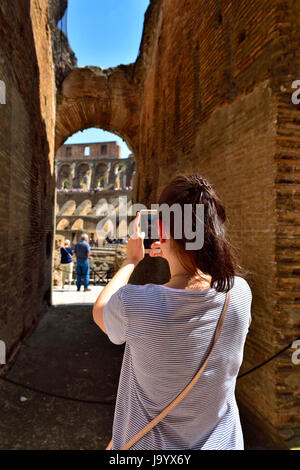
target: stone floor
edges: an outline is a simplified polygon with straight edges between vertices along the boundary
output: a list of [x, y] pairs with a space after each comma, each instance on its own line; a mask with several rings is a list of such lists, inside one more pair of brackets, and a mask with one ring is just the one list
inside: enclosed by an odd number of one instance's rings
[[76, 285], [71, 285], [70, 287], [66, 284], [64, 288], [60, 287], [54, 287], [52, 297], [52, 304], [54, 305], [79, 304], [77, 305], [88, 304], [92, 304], [96, 301], [97, 297], [103, 288], [103, 286], [94, 286], [90, 283], [89, 287], [92, 291], [84, 292], [83, 285], [78, 293]]
[[[35, 331], [23, 343], [16, 359], [6, 376], [10, 379], [50, 392], [83, 399], [114, 402], [116, 395], [120, 368], [124, 348], [111, 343], [106, 336], [94, 323], [92, 317], [92, 302], [100, 288], [95, 287], [88, 295], [72, 291], [60, 293], [58, 288], [54, 293], [57, 305], [61, 299], [67, 302], [72, 298], [74, 302], [86, 302], [81, 305], [58, 305], [51, 307], [41, 320]], [[0, 449], [104, 449], [110, 439], [114, 408], [113, 404], [91, 404], [65, 400], [26, 390], [0, 379]], [[248, 424], [246, 418], [242, 416], [246, 449], [275, 449], [272, 443], [256, 429]]]

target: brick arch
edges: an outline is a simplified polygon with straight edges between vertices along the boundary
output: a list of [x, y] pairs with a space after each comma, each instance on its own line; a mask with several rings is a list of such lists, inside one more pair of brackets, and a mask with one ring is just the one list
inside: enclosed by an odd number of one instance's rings
[[57, 185], [60, 190], [63, 186], [63, 183], [65, 179], [69, 179], [70, 181], [71, 175], [71, 165], [66, 163], [62, 163], [58, 168], [57, 175]]
[[65, 79], [57, 95], [56, 131], [55, 138], [55, 151], [72, 135], [79, 131], [94, 127], [114, 133], [124, 139], [131, 150], [136, 156], [137, 146], [137, 137], [139, 121], [139, 95], [138, 90], [131, 77], [132, 73], [132, 65], [127, 65], [105, 70], [96, 67], [74, 68]]
[[98, 187], [100, 186], [105, 187], [108, 185], [109, 177], [109, 170], [110, 170], [109, 166], [107, 162], [101, 162], [97, 164], [95, 168], [94, 175], [93, 187]]
[[58, 213], [58, 216], [69, 216], [73, 215], [73, 214], [76, 209], [76, 202], [73, 200], [69, 200], [65, 202]]
[[69, 225], [69, 223], [70, 223], [68, 219], [61, 219], [57, 224], [57, 230], [66, 230]]
[[91, 200], [87, 199], [88, 200], [83, 201], [77, 208], [74, 213], [74, 215], [86, 215], [90, 212], [92, 208], [92, 204]]
[[103, 215], [101, 216], [106, 216], [108, 211], [108, 206], [107, 201], [105, 198], [101, 198], [97, 203], [92, 209], [90, 213], [91, 215], [98, 216]]
[[81, 218], [77, 218], [79, 219], [76, 219], [72, 225], [71, 230], [84, 230], [84, 220]]

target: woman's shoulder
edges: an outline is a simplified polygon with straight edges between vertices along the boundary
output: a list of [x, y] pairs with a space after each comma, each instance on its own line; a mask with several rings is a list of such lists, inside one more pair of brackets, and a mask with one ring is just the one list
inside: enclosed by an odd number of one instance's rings
[[233, 288], [233, 304], [234, 308], [233, 311], [239, 314], [234, 316], [235, 321], [237, 325], [240, 320], [249, 328], [252, 320], [251, 312], [252, 300], [252, 292], [247, 280], [239, 276], [235, 276], [235, 280]]
[[245, 278], [239, 276], [235, 276], [234, 279], [234, 283], [233, 288], [241, 290], [245, 290], [244, 291], [249, 293], [252, 298], [252, 292], [250, 286]]
[[152, 304], [160, 301], [160, 294], [162, 291], [159, 284], [152, 284], [150, 283], [141, 285], [131, 284], [129, 283], [119, 289], [119, 294], [124, 301], [128, 301], [133, 304], [134, 303], [141, 303], [146, 300], [148, 305], [150, 303]]
[[[193, 290], [175, 289], [168, 287], [163, 284], [155, 284], [149, 283], [142, 285], [128, 284], [127, 284], [119, 289], [120, 295], [124, 298], [132, 298], [136, 299], [146, 297], [150, 300], [157, 301], [160, 293], [164, 298], [168, 293], [178, 293], [190, 293], [194, 294], [199, 293], [204, 294], [202, 295], [208, 294], [212, 295], [215, 291], [212, 287], [204, 290]], [[252, 292], [250, 287], [247, 281], [242, 277], [238, 276], [234, 276], [234, 281], [232, 287], [233, 291], [247, 293], [252, 299]]]
[[129, 283], [124, 286], [119, 289], [119, 290], [121, 294], [130, 295], [146, 294], [152, 291], [157, 289], [159, 285], [157, 284], [149, 284], [151, 283], [141, 285], [131, 284]]

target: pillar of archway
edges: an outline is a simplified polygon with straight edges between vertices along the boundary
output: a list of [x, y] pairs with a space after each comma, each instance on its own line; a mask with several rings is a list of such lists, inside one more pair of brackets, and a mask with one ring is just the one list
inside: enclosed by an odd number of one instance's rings
[[71, 165], [70, 170], [70, 189], [73, 189], [73, 185], [75, 180], [76, 172], [76, 164], [74, 161]]

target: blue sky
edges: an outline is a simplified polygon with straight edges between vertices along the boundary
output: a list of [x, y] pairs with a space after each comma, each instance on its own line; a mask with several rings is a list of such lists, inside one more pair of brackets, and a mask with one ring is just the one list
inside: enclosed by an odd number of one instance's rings
[[[68, 0], [68, 34], [69, 42], [77, 58], [79, 67], [90, 65], [106, 68], [112, 67], [122, 64], [128, 64], [136, 61], [141, 39], [145, 12], [149, 4], [149, 0]], [[65, 143], [86, 143], [116, 140], [121, 147], [121, 156], [126, 157], [131, 153], [124, 141], [116, 135], [97, 129], [89, 129], [71, 136]]]

